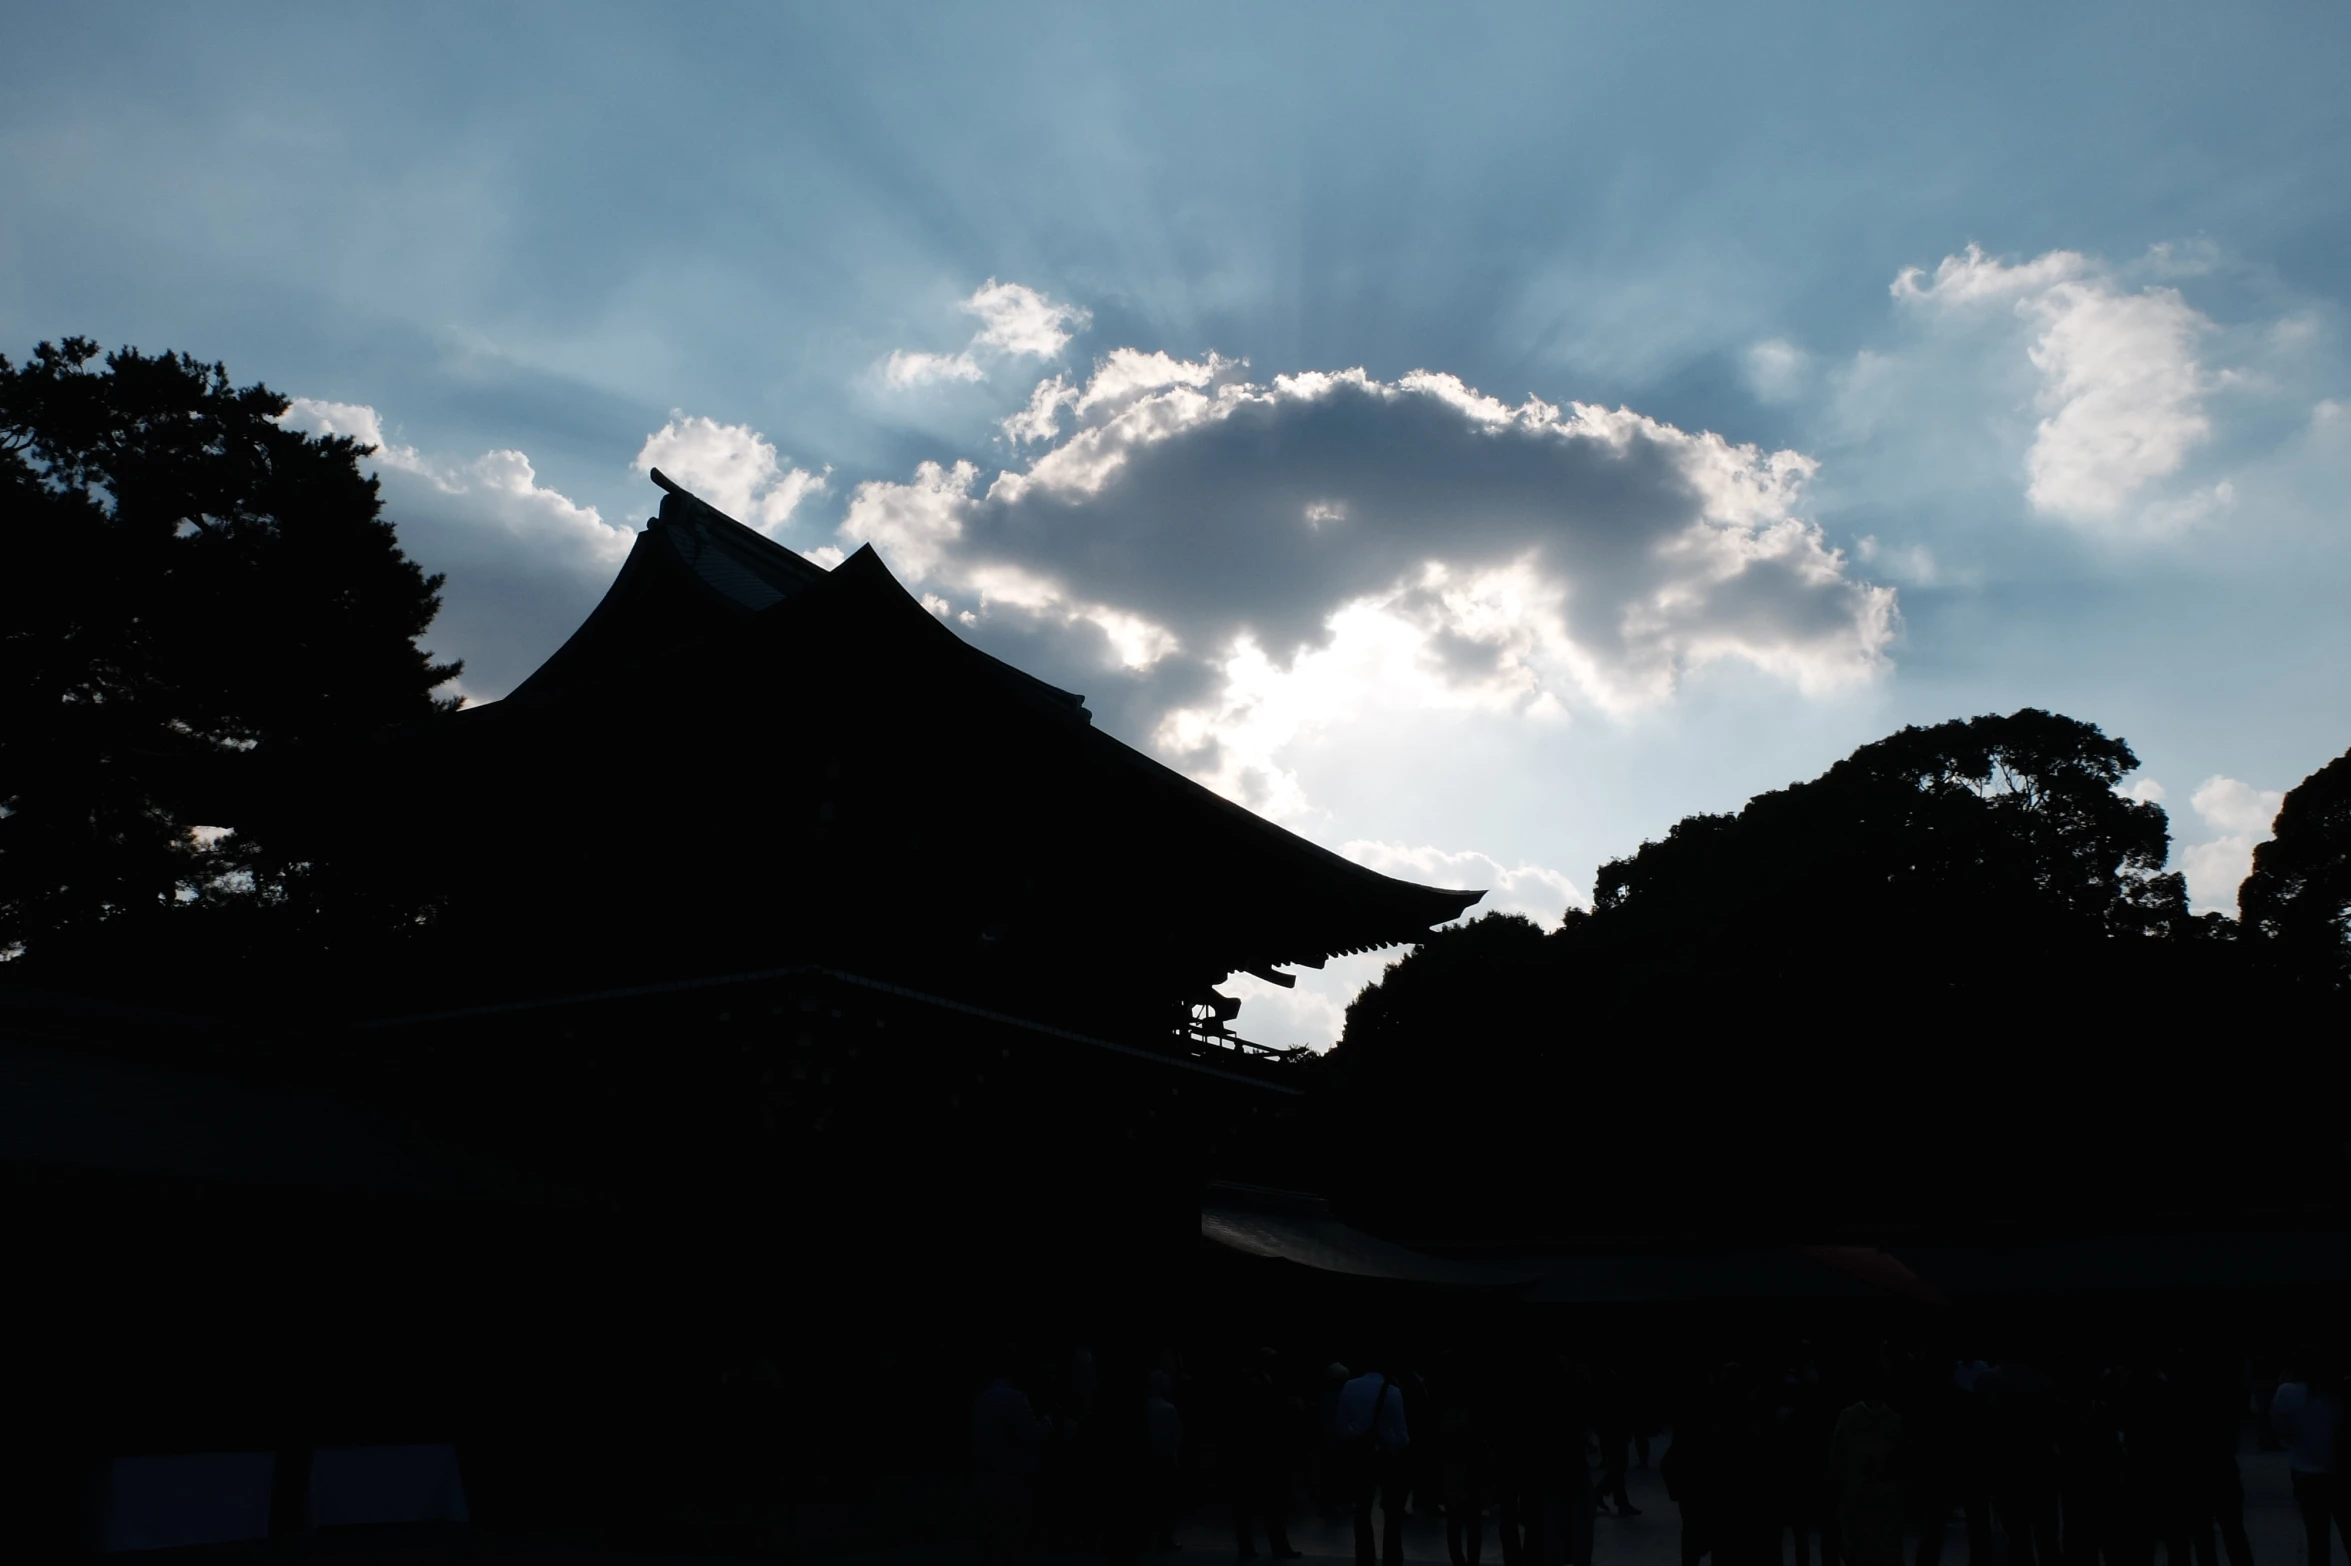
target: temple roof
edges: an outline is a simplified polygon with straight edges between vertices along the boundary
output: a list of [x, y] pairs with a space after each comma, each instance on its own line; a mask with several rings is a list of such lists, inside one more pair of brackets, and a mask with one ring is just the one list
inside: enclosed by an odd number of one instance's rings
[[[461, 853], [509, 859], [508, 879], [555, 885], [600, 826], [570, 795], [585, 783], [626, 799], [632, 846], [665, 845], [617, 865], [632, 900], [665, 908], [661, 939], [691, 939], [735, 962], [812, 959], [863, 965], [875, 950], [906, 957], [910, 981], [960, 986], [936, 968], [957, 940], [1102, 980], [1144, 964], [1163, 974], [1147, 987], [1196, 995], [1233, 970], [1293, 983], [1278, 967], [1418, 942], [1483, 896], [1385, 877], [1268, 822], [1095, 727], [1083, 700], [974, 647], [900, 585], [869, 546], [829, 570], [731, 519], [656, 472], [665, 498], [599, 605], [567, 642], [506, 699], [456, 715], [436, 778], [477, 780], [446, 831], [475, 833]], [[731, 916], [746, 907], [773, 921], [766, 937]]]

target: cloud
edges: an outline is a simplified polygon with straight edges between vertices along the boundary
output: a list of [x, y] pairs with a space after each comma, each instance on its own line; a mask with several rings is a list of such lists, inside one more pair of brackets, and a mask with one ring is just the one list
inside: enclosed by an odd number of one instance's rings
[[973, 339], [973, 348], [992, 348], [1007, 355], [1050, 359], [1059, 355], [1074, 333], [1091, 323], [1091, 313], [1080, 306], [1053, 301], [1041, 292], [1016, 283], [1002, 283], [991, 277], [962, 304], [962, 309], [981, 318], [983, 328]]
[[1900, 582], [1923, 587], [1936, 585], [1943, 577], [1931, 549], [1920, 543], [1884, 545], [1873, 535], [1866, 535], [1855, 542], [1855, 553], [1858, 559]]
[[1082, 391], [1052, 377], [1015, 419], [1050, 443], [1023, 467], [983, 480], [973, 463], [923, 464], [912, 482], [858, 485], [841, 530], [844, 543], [874, 543], [900, 572], [951, 602], [981, 640], [1097, 694], [1122, 725], [1215, 787], [1273, 814], [1297, 816], [1307, 804], [1282, 755], [1336, 715], [1466, 709], [1554, 723], [1579, 710], [1624, 714], [1667, 700], [1687, 672], [1718, 662], [1748, 663], [1816, 694], [1867, 680], [1884, 667], [1896, 616], [1893, 590], [1858, 580], [1798, 509], [1812, 461], [1684, 431], [1621, 409], [1500, 402], [1439, 373], [1381, 382], [1359, 369], [1242, 380], [1239, 361], [1118, 350], [1102, 357]]
[[851, 545], [873, 544], [903, 573], [918, 580], [930, 577], [940, 566], [948, 550], [962, 538], [964, 502], [980, 471], [970, 461], [958, 461], [950, 468], [932, 460], [921, 463], [911, 484], [869, 480], [855, 488], [839, 535]]
[[2239, 780], [2219, 775], [2208, 778], [2192, 794], [2190, 804], [2208, 831], [2219, 834], [2208, 841], [2180, 848], [2176, 863], [2186, 879], [2192, 906], [2197, 912], [2214, 911], [2235, 915], [2238, 887], [2250, 870], [2254, 848], [2269, 837], [2284, 796], [2282, 791], [2260, 790]]
[[1469, 911], [1468, 918], [1494, 912], [1523, 914], [1548, 927], [1559, 923], [1567, 909], [1589, 907], [1589, 900], [1564, 873], [1544, 866], [1523, 864], [1511, 868], [1489, 855], [1474, 850], [1450, 851], [1432, 846], [1412, 846], [1367, 840], [1353, 840], [1340, 845], [1339, 852], [1367, 868], [1420, 883], [1452, 888], [1485, 890], [1487, 896]]
[[1062, 407], [1073, 405], [1079, 394], [1078, 390], [1067, 385], [1062, 376], [1056, 375], [1037, 384], [1026, 407], [1001, 421], [1006, 436], [1016, 444], [1031, 444], [1049, 441], [1057, 437]]
[[1782, 405], [1796, 402], [1805, 388], [1811, 372], [1811, 358], [1803, 350], [1781, 339], [1772, 339], [1753, 344], [1746, 353], [1744, 366], [1750, 390], [1757, 400], [1767, 404]]
[[1212, 352], [1202, 361], [1184, 361], [1158, 350], [1147, 354], [1130, 347], [1116, 348], [1097, 363], [1094, 374], [1073, 404], [1080, 415], [1126, 407], [1143, 394], [1173, 387], [1203, 388], [1230, 378], [1235, 372], [1246, 367], [1248, 361], [1227, 359]]
[[[1564, 874], [1547, 867], [1522, 863], [1514, 868], [1485, 853], [1354, 839], [1339, 846], [1339, 852], [1371, 869], [1428, 884], [1486, 891], [1487, 896], [1466, 915], [1473, 918], [1489, 912], [1521, 913], [1548, 927], [1558, 925], [1568, 907], [1588, 907], [1588, 900]], [[1295, 988], [1281, 988], [1245, 974], [1235, 974], [1217, 988], [1245, 1003], [1235, 1030], [1254, 1042], [1284, 1047], [1300, 1045], [1319, 1050], [1333, 1045], [1342, 1034], [1347, 1004], [1402, 954], [1400, 949], [1333, 959], [1321, 970], [1298, 970]]]
[[2074, 251], [2055, 251], [2012, 265], [1971, 246], [1942, 260], [1930, 279], [1917, 267], [1902, 270], [1890, 288], [1896, 300], [1942, 316], [2003, 308], [2025, 323], [2032, 337], [2024, 351], [2039, 380], [2035, 406], [2041, 415], [2025, 458], [2027, 498], [2035, 510], [2068, 522], [2157, 534], [2194, 524], [2211, 508], [2171, 507], [2126, 514], [2131, 501], [2150, 485], [2178, 471], [2190, 452], [2213, 433], [2203, 397], [2212, 383], [2198, 360], [2198, 342], [2213, 326], [2172, 287], [2152, 285], [2131, 292], [2111, 271]]
[[[1483, 852], [1357, 839], [1339, 845], [1340, 854], [1382, 873], [1437, 886], [1485, 890], [1486, 896], [1463, 917], [1475, 918], [1491, 912], [1522, 914], [1547, 927], [1557, 927], [1569, 908], [1588, 908], [1589, 900], [1563, 872], [1524, 862], [1513, 867]], [[1403, 947], [1333, 959], [1321, 970], [1297, 970], [1293, 988], [1282, 988], [1244, 973], [1235, 973], [1217, 988], [1244, 1002], [1235, 1030], [1255, 1043], [1327, 1049], [1342, 1036], [1347, 1004], [1405, 953]]]
[[886, 385], [901, 389], [942, 382], [979, 382], [986, 380], [986, 375], [969, 351], [950, 355], [895, 349], [884, 364], [883, 375]]
[[1244, 1002], [1233, 1031], [1252, 1042], [1278, 1047], [1302, 1046], [1320, 1051], [1336, 1043], [1343, 1032], [1346, 1007], [1363, 990], [1404, 954], [1400, 949], [1332, 958], [1323, 969], [1298, 971], [1295, 988], [1280, 988], [1245, 973], [1236, 973], [1215, 988]]
[[1058, 357], [1075, 335], [1091, 323], [1091, 313], [1082, 307], [1054, 300], [1036, 289], [991, 277], [957, 306], [965, 313], [979, 317], [981, 324], [964, 349], [950, 354], [901, 349], [892, 351], [882, 365], [883, 384], [898, 390], [943, 383], [979, 383], [989, 379], [989, 362], [1018, 359], [1052, 359]]
[[725, 513], [772, 536], [784, 527], [803, 498], [825, 491], [830, 470], [814, 472], [788, 465], [769, 441], [745, 425], [722, 425], [707, 417], [690, 417], [674, 411], [668, 424], [647, 437], [631, 468], [647, 475], [656, 467]]
[[367, 405], [295, 397], [283, 422], [315, 434], [348, 434], [377, 449], [366, 463], [380, 478], [386, 516], [397, 525], [402, 548], [428, 571], [446, 573], [442, 609], [425, 640], [436, 656], [465, 659], [458, 690], [475, 701], [501, 697], [555, 650], [595, 605], [634, 540], [633, 529], [606, 523], [597, 512], [540, 483], [528, 456], [507, 448], [458, 459], [430, 455], [388, 438], [377, 410]]

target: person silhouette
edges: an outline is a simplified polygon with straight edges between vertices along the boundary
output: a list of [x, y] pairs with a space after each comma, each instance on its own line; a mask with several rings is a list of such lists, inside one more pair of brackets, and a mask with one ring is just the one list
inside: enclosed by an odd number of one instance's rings
[[2186, 1501], [2190, 1511], [2190, 1535], [2197, 1566], [2219, 1566], [2220, 1552], [2225, 1550], [2227, 1566], [2252, 1566], [2252, 1552], [2244, 1521], [2244, 1489], [2237, 1455], [2246, 1398], [2234, 1367], [2224, 1359], [2209, 1355], [2188, 1363], [2186, 1389], [2192, 1414], [2190, 1461]]
[[1256, 1559], [1252, 1521], [1262, 1524], [1269, 1554], [1276, 1560], [1298, 1559], [1302, 1553], [1292, 1548], [1284, 1523], [1290, 1485], [1289, 1406], [1275, 1381], [1276, 1354], [1265, 1347], [1249, 1357], [1238, 1371], [1228, 1416], [1224, 1455], [1231, 1468], [1232, 1501], [1238, 1559]]
[[[1335, 1429], [1352, 1481], [1357, 1566], [1402, 1566], [1406, 1496], [1406, 1458], [1411, 1445], [1402, 1390], [1389, 1374], [1369, 1370], [1344, 1383], [1337, 1402]], [[1383, 1531], [1376, 1552], [1371, 1516], [1375, 1502], [1382, 1512]]]
[[1014, 1359], [1008, 1354], [1000, 1360], [1001, 1369], [975, 1400], [972, 1418], [972, 1443], [975, 1477], [982, 1513], [985, 1559], [992, 1564], [1018, 1560], [1026, 1550], [1033, 1513], [1033, 1494], [1041, 1453], [1051, 1426], [1037, 1415], [1026, 1390], [1020, 1385]]
[[1483, 1416], [1481, 1392], [1455, 1359], [1439, 1388], [1442, 1400], [1437, 1443], [1439, 1455], [1442, 1504], [1445, 1516], [1448, 1554], [1454, 1566], [1479, 1566], [1483, 1539], [1482, 1491], [1487, 1479], [1487, 1421]]
[[1862, 1395], [1839, 1414], [1830, 1437], [1825, 1467], [1828, 1491], [1836, 1508], [1840, 1546], [1848, 1566], [1901, 1566], [1905, 1429], [1903, 1420], [1887, 1400], [1888, 1367], [1882, 1359], [1863, 1378]]
[[2333, 1366], [2307, 1347], [2297, 1357], [2297, 1372], [2279, 1385], [2271, 1401], [2271, 1420], [2286, 1447], [2292, 1492], [2306, 1531], [2307, 1566], [2328, 1566], [2331, 1532], [2342, 1534], [2351, 1552], [2351, 1528], [2345, 1525], [2345, 1497], [2338, 1448], [2345, 1401]]
[[1186, 1424], [1173, 1399], [1173, 1376], [1166, 1368], [1149, 1371], [1145, 1411], [1151, 1461], [1151, 1531], [1160, 1549], [1177, 1549], [1174, 1528], [1180, 1500]]

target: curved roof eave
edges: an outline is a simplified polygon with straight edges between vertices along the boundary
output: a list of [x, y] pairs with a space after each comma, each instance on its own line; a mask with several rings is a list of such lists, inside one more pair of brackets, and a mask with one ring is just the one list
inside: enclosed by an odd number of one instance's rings
[[1164, 798], [1175, 810], [1207, 815], [1333, 891], [1347, 911], [1316, 944], [1329, 947], [1270, 956], [1268, 965], [1317, 964], [1333, 957], [1414, 944], [1482, 899], [1484, 892], [1433, 887], [1383, 875], [1285, 829], [1094, 727], [1082, 696], [1060, 689], [974, 646], [906, 591], [869, 543], [831, 571], [724, 514], [656, 469], [650, 475], [665, 495], [658, 515], [640, 535], [603, 599], [564, 645], [509, 695], [509, 702], [560, 683], [566, 666], [587, 663], [604, 638], [626, 636], [633, 607], [669, 582], [683, 581], [712, 610], [739, 623], [758, 623], [790, 612], [805, 596], [862, 591], [916, 635], [1034, 711], [1086, 727], [1082, 742], [1093, 761]]
[[1334, 956], [1417, 943], [1435, 926], [1456, 918], [1484, 897], [1485, 891], [1433, 887], [1382, 874], [1283, 828], [1091, 725], [1082, 697], [1058, 688], [970, 644], [906, 591], [870, 545], [863, 546], [830, 575], [843, 586], [859, 585], [890, 604], [908, 626], [960, 659], [973, 660], [993, 678], [1032, 700], [1040, 697], [1090, 725], [1082, 742], [1094, 760], [1171, 799], [1177, 808], [1205, 812], [1278, 853], [1297, 859], [1310, 874], [1341, 879], [1367, 900], [1390, 905], [1394, 912], [1368, 917], [1358, 945], [1273, 959], [1279, 963], [1313, 963]]

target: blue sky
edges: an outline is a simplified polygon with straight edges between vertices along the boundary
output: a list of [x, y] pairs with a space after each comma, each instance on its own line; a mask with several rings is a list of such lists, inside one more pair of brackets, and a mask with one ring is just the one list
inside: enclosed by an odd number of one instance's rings
[[[2098, 722], [2137, 746], [2202, 904], [2222, 907], [2278, 792], [2351, 743], [2344, 594], [2350, 582], [2351, 9], [2340, 5], [1950, 7], [598, 7], [9, 7], [11, 91], [0, 103], [0, 349], [73, 332], [216, 358], [297, 398], [312, 425], [369, 432], [410, 550], [452, 578], [436, 650], [467, 657], [477, 698], [510, 687], [590, 606], [654, 495], [640, 470], [655, 460], [802, 550], [876, 547], [967, 636], [1090, 696], [1105, 725], [1324, 842], [1401, 873], [1497, 888], [1493, 902], [1555, 918], [1605, 860], [1695, 809], [1729, 809], [1906, 722], [2041, 704]], [[1322, 1037], [1371, 964], [1251, 999], [1243, 1025], [1268, 1038]]]

